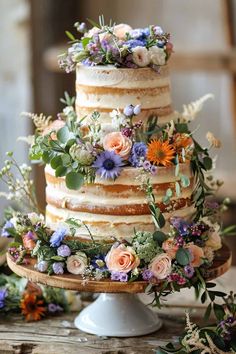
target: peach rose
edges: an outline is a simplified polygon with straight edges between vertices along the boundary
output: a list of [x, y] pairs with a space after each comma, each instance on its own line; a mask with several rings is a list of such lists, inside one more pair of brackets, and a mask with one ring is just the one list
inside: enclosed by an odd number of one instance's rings
[[105, 261], [109, 271], [114, 271], [127, 273], [136, 268], [139, 266], [140, 262], [139, 258], [131, 247], [126, 247], [125, 245], [121, 244], [117, 247], [113, 246], [106, 256]]
[[58, 120], [54, 120], [48, 127], [46, 127], [42, 133], [43, 137], [44, 136], [51, 133], [50, 137], [51, 137], [52, 140], [56, 140], [57, 138], [55, 132], [59, 131], [61, 128], [65, 126], [65, 122], [62, 120], [56, 119]]
[[167, 239], [167, 240], [163, 242], [162, 247], [162, 248], [167, 254], [171, 259], [174, 259], [177, 251], [179, 247], [175, 244], [173, 239]]
[[129, 138], [125, 136], [120, 132], [111, 132], [113, 133], [109, 133], [104, 137], [103, 141], [103, 145], [104, 149], [109, 151], [113, 151], [117, 154], [124, 159], [128, 159], [132, 146], [132, 142]]
[[126, 33], [129, 33], [132, 29], [133, 28], [126, 24], [118, 24], [120, 25], [115, 25], [114, 28], [114, 32], [115, 36], [116, 36], [121, 40], [125, 39], [126, 35]]
[[26, 250], [32, 251], [36, 245], [35, 239], [36, 241], [36, 235], [32, 232], [30, 231], [26, 233], [27, 234], [22, 235], [23, 246], [24, 246]]
[[207, 240], [205, 245], [208, 247], [212, 248], [215, 251], [219, 250], [222, 246], [222, 241], [218, 231], [214, 230], [216, 231], [213, 231], [213, 232], [209, 234], [208, 240]]
[[165, 253], [162, 253], [158, 255], [150, 262], [149, 268], [152, 272], [154, 276], [158, 279], [162, 280], [164, 279], [170, 274], [171, 270], [171, 259], [169, 255]]
[[193, 267], [198, 267], [203, 263], [204, 253], [203, 249], [198, 246], [193, 244], [189, 244], [186, 248], [189, 249], [191, 256], [191, 260], [190, 265]]

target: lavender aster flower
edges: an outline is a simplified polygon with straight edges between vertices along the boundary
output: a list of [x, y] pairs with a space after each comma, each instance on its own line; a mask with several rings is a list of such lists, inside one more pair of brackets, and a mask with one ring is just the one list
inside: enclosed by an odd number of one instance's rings
[[127, 282], [128, 280], [128, 274], [123, 272], [120, 272], [120, 276], [119, 280], [122, 282]]
[[146, 144], [142, 142], [136, 142], [135, 144], [134, 142], [132, 149], [129, 161], [130, 161], [132, 166], [135, 167], [140, 167], [142, 163], [142, 161], [145, 157], [146, 156], [147, 148]]
[[147, 160], [146, 159], [143, 163], [143, 165], [142, 165], [145, 170], [149, 170], [151, 166], [151, 163]]
[[37, 265], [37, 270], [40, 272], [46, 272], [48, 268], [48, 262], [46, 261], [40, 261]]
[[9, 234], [8, 229], [13, 228], [14, 228], [14, 227], [13, 223], [9, 220], [7, 221], [6, 222], [2, 229], [1, 236], [2, 237], [8, 237], [10, 236], [10, 232]]
[[193, 267], [189, 265], [186, 265], [184, 268], [184, 272], [187, 278], [192, 278], [194, 274], [194, 272], [195, 272]]
[[151, 270], [147, 269], [145, 269], [144, 271], [143, 269], [142, 276], [143, 280], [148, 281], [150, 281], [151, 280], [153, 276], [153, 272]]
[[144, 47], [146, 45], [146, 41], [145, 40], [141, 40], [131, 39], [124, 43], [124, 45], [126, 45], [130, 48], [128, 49], [133, 49], [133, 48], [141, 46], [142, 47]]
[[157, 166], [153, 165], [150, 167], [150, 171], [152, 175], [156, 175], [158, 170]]
[[60, 256], [65, 257], [67, 257], [71, 255], [71, 251], [69, 247], [70, 246], [65, 245], [61, 245], [57, 250], [57, 254]]
[[8, 294], [6, 289], [2, 288], [4, 289], [0, 289], [0, 309], [4, 308], [5, 304], [5, 300]]
[[121, 171], [121, 166], [123, 165], [121, 157], [113, 151], [104, 151], [98, 155], [93, 165], [97, 170], [96, 173], [102, 177], [102, 178], [109, 179], [114, 179], [118, 177]]
[[53, 247], [59, 247], [62, 241], [66, 235], [67, 229], [62, 227], [60, 228], [58, 228], [52, 235], [50, 239], [50, 246]]
[[53, 271], [54, 273], [60, 275], [58, 274], [63, 274], [64, 272], [64, 268], [63, 270], [64, 266], [64, 263], [62, 262], [54, 262], [52, 266]]
[[48, 312], [50, 313], [54, 313], [63, 311], [63, 308], [59, 305], [53, 303], [49, 303], [48, 306]]

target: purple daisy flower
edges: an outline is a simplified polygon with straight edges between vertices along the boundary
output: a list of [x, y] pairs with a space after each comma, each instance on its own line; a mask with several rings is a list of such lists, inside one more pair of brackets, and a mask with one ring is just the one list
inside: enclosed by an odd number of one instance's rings
[[121, 157], [113, 151], [104, 151], [98, 155], [93, 165], [97, 170], [96, 173], [102, 177], [102, 178], [109, 179], [114, 179], [118, 177], [121, 171], [121, 166], [122, 168], [123, 164]]

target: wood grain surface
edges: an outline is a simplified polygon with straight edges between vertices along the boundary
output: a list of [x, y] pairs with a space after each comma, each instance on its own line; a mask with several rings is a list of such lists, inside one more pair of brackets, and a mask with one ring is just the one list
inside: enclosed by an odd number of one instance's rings
[[[35, 270], [34, 266], [36, 262], [36, 259], [29, 258], [29, 265], [18, 265], [14, 262], [9, 254], [7, 254], [7, 259], [8, 265], [13, 272], [20, 276], [25, 277], [34, 282], [50, 286], [61, 288], [86, 292], [107, 293], [140, 293], [145, 292], [145, 289], [148, 283], [144, 281], [137, 281], [129, 283], [110, 281], [109, 279], [97, 280], [85, 280], [80, 276], [71, 274], [55, 275], [48, 276], [47, 274], [41, 273]], [[210, 268], [206, 269], [205, 278], [209, 280], [215, 279], [223, 274], [230, 268], [232, 260], [231, 252], [228, 246], [224, 245], [216, 254], [213, 264]]]

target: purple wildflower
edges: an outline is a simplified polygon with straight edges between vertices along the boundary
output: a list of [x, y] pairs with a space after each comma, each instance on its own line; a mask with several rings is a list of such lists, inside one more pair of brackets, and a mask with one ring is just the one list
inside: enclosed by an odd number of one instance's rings
[[97, 170], [98, 171], [95, 172], [103, 178], [108, 179], [114, 179], [118, 177], [121, 171], [121, 168], [123, 164], [122, 161], [121, 157], [113, 151], [104, 151], [98, 155], [93, 165]]
[[182, 247], [184, 245], [184, 241], [182, 237], [183, 236], [179, 236], [176, 238], [176, 242], [177, 246]]
[[186, 284], [186, 279], [184, 277], [180, 276], [179, 277], [179, 278], [177, 282], [179, 285], [183, 285]]
[[135, 39], [131, 39], [127, 41], [123, 44], [127, 46], [128, 46], [129, 49], [132, 49], [139, 46], [140, 48], [140, 46], [143, 47], [146, 45], [146, 40], [139, 40]]
[[162, 35], [164, 33], [161, 27], [160, 26], [156, 26], [153, 28], [155, 35], [159, 36], [157, 35]]
[[64, 266], [64, 263], [62, 262], [55, 262], [52, 264], [52, 268], [54, 273], [60, 275], [58, 274], [63, 274], [64, 272], [64, 268], [63, 270]]
[[94, 269], [101, 269], [99, 270], [103, 271], [107, 270], [107, 265], [106, 267], [105, 259], [104, 255], [98, 255], [94, 257], [91, 261], [91, 265], [92, 265]]
[[157, 166], [153, 165], [150, 167], [150, 171], [152, 175], [156, 175], [158, 171], [158, 170]]
[[143, 280], [148, 281], [150, 281], [153, 277], [153, 272], [151, 270], [147, 269], [145, 269], [144, 271], [143, 269], [142, 276]]
[[63, 308], [59, 305], [53, 303], [49, 303], [48, 306], [48, 312], [51, 313], [62, 312], [63, 310]]
[[59, 247], [61, 243], [65, 237], [66, 235], [67, 229], [63, 227], [59, 228], [58, 228], [52, 235], [50, 239], [50, 246], [53, 247]]
[[8, 229], [13, 228], [14, 228], [14, 227], [13, 223], [9, 220], [7, 221], [6, 222], [2, 229], [1, 236], [2, 237], [7, 237], [11, 236], [8, 230]]
[[171, 223], [177, 230], [181, 236], [185, 236], [189, 234], [189, 229], [191, 225], [186, 221], [179, 217], [172, 217], [170, 221]]
[[143, 165], [142, 165], [145, 170], [149, 170], [151, 166], [151, 163], [147, 160], [146, 159], [143, 163]]
[[205, 207], [206, 208], [211, 209], [215, 209], [219, 208], [219, 203], [215, 201], [205, 201], [204, 205]]
[[140, 167], [142, 164], [142, 160], [146, 157], [147, 147], [145, 143], [141, 142], [136, 142], [135, 144], [134, 142], [132, 149], [129, 161], [130, 161], [132, 166], [135, 167]]
[[130, 105], [128, 105], [124, 108], [123, 113], [127, 116], [129, 117], [133, 115], [134, 113], [134, 107], [131, 103]]
[[122, 282], [127, 282], [128, 280], [128, 274], [123, 272], [120, 272], [120, 276], [119, 280]]
[[69, 247], [70, 246], [65, 245], [61, 245], [57, 250], [57, 252], [58, 256], [67, 257], [71, 255], [71, 251]]
[[126, 127], [127, 128], [123, 128], [121, 131], [123, 135], [127, 137], [131, 137], [133, 133], [133, 132], [132, 128]]
[[114, 271], [112, 271], [111, 274], [111, 280], [115, 281], [119, 281], [120, 279], [120, 272]]
[[5, 288], [1, 289], [0, 290], [0, 309], [4, 308], [5, 304], [5, 300], [8, 294], [7, 291], [7, 289], [3, 289]]
[[186, 277], [188, 278], [192, 278], [195, 272], [194, 268], [192, 266], [188, 265], [187, 264], [184, 268], [184, 272]]
[[40, 272], [46, 272], [48, 268], [48, 262], [46, 261], [40, 261], [37, 265], [37, 270]]

